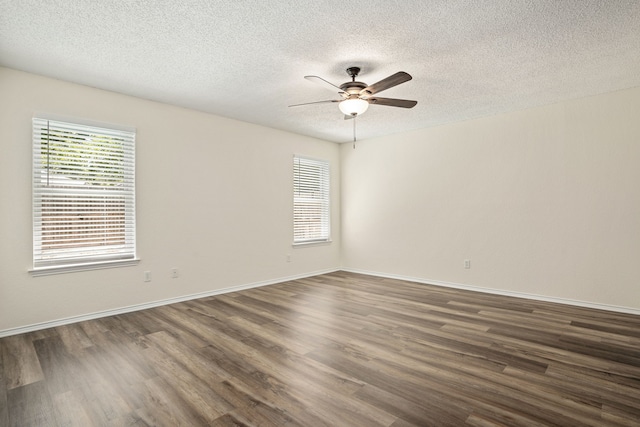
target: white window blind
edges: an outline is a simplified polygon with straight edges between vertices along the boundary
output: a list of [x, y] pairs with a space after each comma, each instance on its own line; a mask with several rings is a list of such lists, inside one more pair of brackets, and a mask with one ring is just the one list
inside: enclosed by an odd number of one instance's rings
[[132, 132], [33, 118], [33, 258], [34, 270], [50, 267], [64, 267], [135, 259], [135, 214], [134, 155], [135, 133]]
[[328, 241], [330, 237], [330, 220], [329, 201], [330, 175], [328, 162], [298, 156], [294, 156], [294, 243], [306, 243], [318, 241]]

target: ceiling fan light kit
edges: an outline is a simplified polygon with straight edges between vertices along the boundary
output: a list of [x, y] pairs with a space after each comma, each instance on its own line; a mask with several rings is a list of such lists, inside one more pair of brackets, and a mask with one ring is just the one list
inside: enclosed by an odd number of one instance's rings
[[[351, 77], [351, 81], [338, 86], [318, 76], [305, 76], [306, 79], [322, 85], [327, 88], [333, 91], [338, 90], [338, 95], [342, 98], [330, 100], [313, 102], [291, 105], [288, 107], [293, 107], [305, 105], [325, 103], [338, 103], [339, 110], [345, 115], [345, 119], [353, 119], [367, 111], [370, 104], [407, 108], [412, 108], [418, 103], [416, 101], [400, 99], [373, 97], [374, 94], [411, 80], [412, 78], [407, 72], [400, 71], [372, 85], [361, 82], [355, 80], [361, 70], [359, 67], [350, 67], [346, 69], [347, 74]], [[354, 142], [355, 140], [355, 120], [354, 122]]]
[[363, 114], [367, 110], [369, 106], [368, 102], [362, 99], [356, 98], [345, 99], [338, 104], [339, 108], [341, 112], [348, 116], [354, 116]]

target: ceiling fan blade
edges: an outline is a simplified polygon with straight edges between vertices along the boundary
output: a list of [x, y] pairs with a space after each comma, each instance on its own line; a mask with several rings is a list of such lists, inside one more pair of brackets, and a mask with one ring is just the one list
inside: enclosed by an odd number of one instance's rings
[[333, 84], [322, 78], [318, 76], [308, 75], [310, 76], [305, 76], [304, 78], [310, 81], [317, 83], [330, 90], [334, 93], [336, 88], [340, 94], [344, 91], [340, 88], [340, 87]]
[[405, 72], [400, 71], [378, 82], [363, 89], [360, 93], [361, 96], [369, 96], [400, 84], [408, 81], [412, 79], [411, 75]]
[[290, 105], [287, 107], [294, 107], [308, 105], [314, 104], [329, 103], [335, 103], [343, 101], [341, 100], [326, 100], [324, 101], [320, 101], [312, 102], [297, 104]]
[[386, 98], [376, 97], [372, 97], [367, 99], [370, 104], [390, 106], [406, 108], [413, 108], [417, 103], [417, 101], [411, 100], [400, 99]]

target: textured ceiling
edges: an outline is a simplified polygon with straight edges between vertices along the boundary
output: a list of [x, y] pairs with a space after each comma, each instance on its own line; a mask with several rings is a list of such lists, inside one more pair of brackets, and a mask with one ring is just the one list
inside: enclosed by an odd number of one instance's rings
[[351, 65], [363, 68], [358, 80], [371, 84], [402, 69], [413, 76], [413, 80], [383, 92], [379, 96], [418, 100], [416, 108], [406, 109], [374, 105], [358, 119], [358, 139], [363, 139], [536, 106], [640, 85], [640, 0], [515, 0], [475, 1], [376, 0], [366, 1], [246, 0], [224, 1], [198, 0], [0, 0], [0, 65], [99, 88], [194, 109], [337, 142], [350, 142], [352, 128], [333, 103], [287, 108], [291, 104], [339, 98], [325, 88], [302, 78], [306, 75], [318, 75], [338, 85], [349, 80], [344, 70]]

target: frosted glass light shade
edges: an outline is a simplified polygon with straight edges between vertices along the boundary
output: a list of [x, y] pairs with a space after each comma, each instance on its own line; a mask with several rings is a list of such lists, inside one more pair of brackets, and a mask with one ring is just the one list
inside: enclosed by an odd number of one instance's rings
[[347, 99], [340, 102], [339, 105], [340, 110], [346, 115], [359, 115], [365, 112], [368, 108], [369, 104], [367, 101], [360, 99]]

